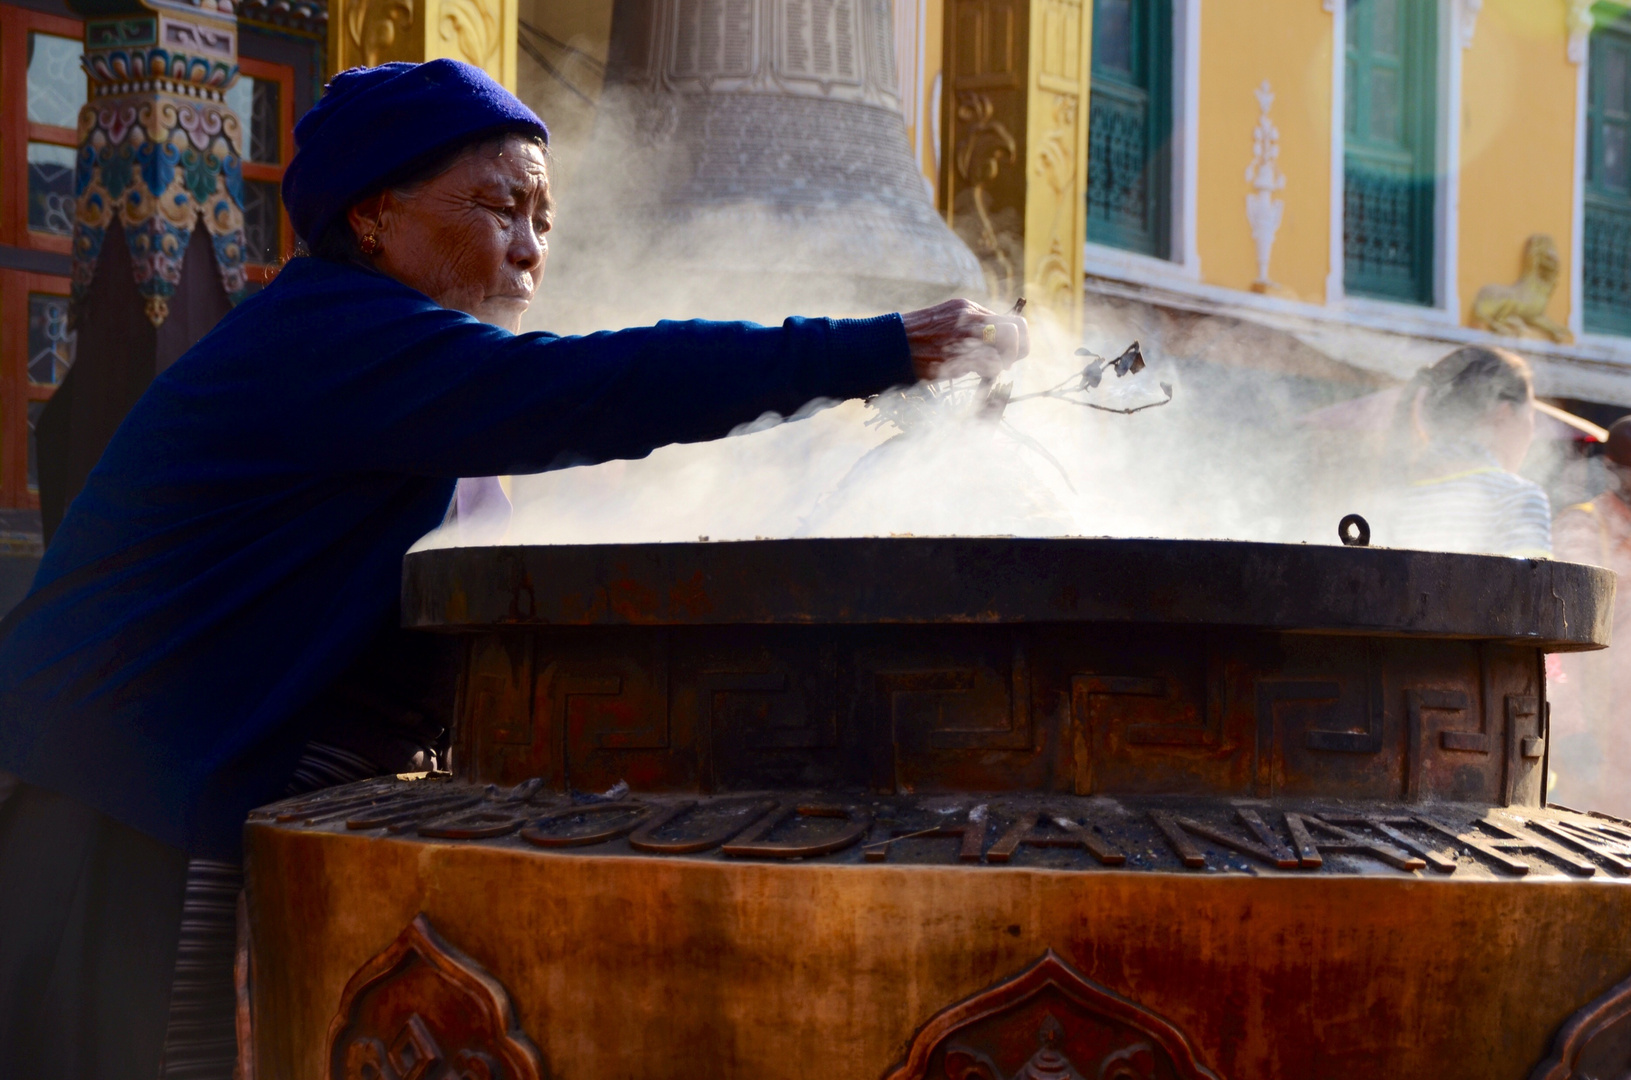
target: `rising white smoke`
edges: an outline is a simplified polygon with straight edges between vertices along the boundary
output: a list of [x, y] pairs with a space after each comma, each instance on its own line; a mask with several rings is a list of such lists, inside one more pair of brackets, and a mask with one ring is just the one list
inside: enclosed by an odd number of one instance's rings
[[[1155, 340], [1143, 343], [1151, 365], [1140, 374], [1106, 381], [1086, 397], [1110, 409], [1163, 402], [1162, 381], [1173, 386], [1173, 401], [1131, 416], [1095, 411], [1051, 397], [1014, 401], [998, 422], [976, 408], [977, 381], [970, 376], [930, 397], [920, 389], [892, 391], [871, 402], [814, 403], [796, 418], [767, 416], [714, 443], [663, 447], [644, 460], [613, 462], [512, 479], [513, 517], [497, 529], [492, 516], [455, 523], [426, 539], [422, 547], [472, 543], [591, 543], [887, 535], [1144, 536], [1335, 542], [1335, 522], [1352, 500], [1319, 481], [1318, 434], [1299, 431], [1293, 420], [1303, 403], [1286, 388], [1203, 363], [1182, 363]], [[1043, 319], [1033, 318], [1033, 355], [1010, 370], [1015, 398], [1056, 385], [1084, 365], [1075, 339]], [[1087, 332], [1087, 348], [1115, 357], [1130, 342], [1125, 326]]]
[[[763, 417], [716, 443], [663, 447], [645, 459], [576, 468], [510, 480], [511, 514], [489, 496], [465, 501], [481, 508], [426, 538], [420, 545], [735, 540], [759, 537], [925, 535], [1138, 536], [1336, 543], [1336, 522], [1347, 512], [1385, 518], [1382, 437], [1320, 430], [1298, 423], [1311, 410], [1376, 389], [1390, 380], [1337, 362], [1285, 334], [1231, 319], [1190, 316], [1091, 298], [1082, 327], [1060, 327], [1032, 307], [1033, 354], [1010, 371], [1016, 398], [1055, 385], [1083, 366], [1079, 345], [1111, 358], [1139, 339], [1150, 365], [1142, 374], [1107, 381], [1089, 396], [1107, 407], [1132, 407], [1162, 400], [1161, 382], [1173, 386], [1171, 403], [1126, 417], [1046, 398], [1012, 402], [998, 424], [971, 406], [972, 386], [953, 387], [926, 407], [919, 391], [893, 391], [874, 402], [814, 403], [794, 418]], [[571, 334], [692, 316], [776, 322], [786, 315], [875, 315], [887, 290], [877, 281], [838, 280], [820, 270], [840, 264], [843, 245], [877, 245], [848, 226], [845, 210], [721, 204], [663, 219], [650, 194], [661, 183], [640, 143], [640, 122], [618, 118], [603, 97], [592, 146], [580, 161], [560, 162], [550, 268], [527, 327]]]

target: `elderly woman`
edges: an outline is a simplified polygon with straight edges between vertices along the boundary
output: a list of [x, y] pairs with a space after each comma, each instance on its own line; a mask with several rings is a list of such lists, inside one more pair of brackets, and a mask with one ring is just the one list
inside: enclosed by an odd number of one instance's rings
[[[56, 534], [28, 599], [0, 625], [0, 767], [17, 777], [0, 823], [0, 1077], [156, 1077], [178, 1026], [200, 1021], [170, 1004], [190, 859], [237, 860], [245, 812], [284, 793], [309, 742], [340, 747], [303, 775], [306, 784], [356, 768], [405, 769], [428, 727], [418, 693], [427, 669], [393, 625], [402, 553], [445, 516], [457, 477], [520, 473], [645, 454], [668, 443], [716, 438], [770, 410], [789, 415], [814, 398], [863, 397], [912, 380], [999, 370], [1027, 351], [1026, 325], [963, 302], [865, 320], [789, 319], [779, 327], [685, 321], [575, 338], [517, 331], [543, 273], [553, 212], [544, 123], [476, 68], [445, 60], [342, 72], [296, 130], [299, 147], [282, 188], [290, 219], [309, 248], [153, 383], [119, 430]], [[360, 715], [376, 717], [375, 734], [337, 731]]]

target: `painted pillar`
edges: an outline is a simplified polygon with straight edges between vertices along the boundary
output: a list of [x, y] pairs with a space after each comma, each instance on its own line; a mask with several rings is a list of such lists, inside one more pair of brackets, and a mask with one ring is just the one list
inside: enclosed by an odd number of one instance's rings
[[1022, 294], [1074, 326], [1080, 314], [1086, 190], [1087, 116], [1091, 7], [1084, 0], [949, 0], [946, 11], [942, 113], [941, 203], [950, 223], [982, 260], [991, 294], [1003, 304]]
[[146, 317], [157, 328], [167, 321], [193, 231], [200, 225], [208, 233], [223, 289], [234, 301], [245, 293], [240, 121], [223, 97], [238, 75], [236, 21], [229, 2], [224, 10], [212, 7], [182, 9], [132, 3], [123, 16], [87, 21], [85, 66], [90, 78], [90, 97], [79, 118], [73, 294], [80, 308], [95, 279], [110, 229], [117, 220], [129, 247], [137, 290], [143, 298]]
[[330, 0], [328, 57], [332, 73], [356, 66], [372, 66], [391, 61], [423, 62], [444, 57], [477, 65], [512, 91], [516, 88], [518, 0]]
[[1030, 51], [1027, 82], [1030, 98], [1027, 125], [1024, 273], [1027, 294], [1073, 326], [1079, 321], [1082, 300], [1083, 254], [1086, 231], [1087, 140], [1092, 0], [1032, 0]]
[[88, 99], [79, 116], [71, 312], [79, 337], [76, 363], [44, 411], [37, 428], [42, 516], [47, 540], [126, 413], [152, 380], [209, 330], [246, 291], [241, 172], [242, 137], [239, 119], [225, 103], [224, 93], [238, 77], [236, 20], [229, 0], [206, 0], [197, 8], [129, 0], [85, 0]]

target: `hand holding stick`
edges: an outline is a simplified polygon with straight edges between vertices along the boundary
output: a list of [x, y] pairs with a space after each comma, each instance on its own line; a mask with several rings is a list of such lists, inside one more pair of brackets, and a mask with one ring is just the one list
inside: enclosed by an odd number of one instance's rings
[[999, 315], [970, 301], [958, 299], [903, 314], [914, 370], [921, 381], [941, 381], [973, 372], [989, 381], [1030, 352], [1028, 324], [1018, 313], [1022, 303], [1010, 315]]

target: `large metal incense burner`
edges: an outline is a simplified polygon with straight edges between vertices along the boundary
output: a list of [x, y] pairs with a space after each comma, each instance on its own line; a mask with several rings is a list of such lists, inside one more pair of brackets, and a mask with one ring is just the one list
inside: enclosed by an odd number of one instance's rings
[[466, 637], [453, 776], [373, 781], [267, 807], [248, 824], [255, 1036], [261, 1077], [567, 1080], [826, 1077], [848, 1080], [1479, 1078], [1621, 1077], [1631, 1064], [1631, 852], [1631, 824], [1544, 804], [1547, 746], [1544, 653], [1598, 647], [1606, 641], [1613, 577], [1604, 570], [1551, 562], [1366, 549], [1200, 542], [897, 538], [704, 544], [450, 549], [411, 554], [403, 571], [406, 624]]

